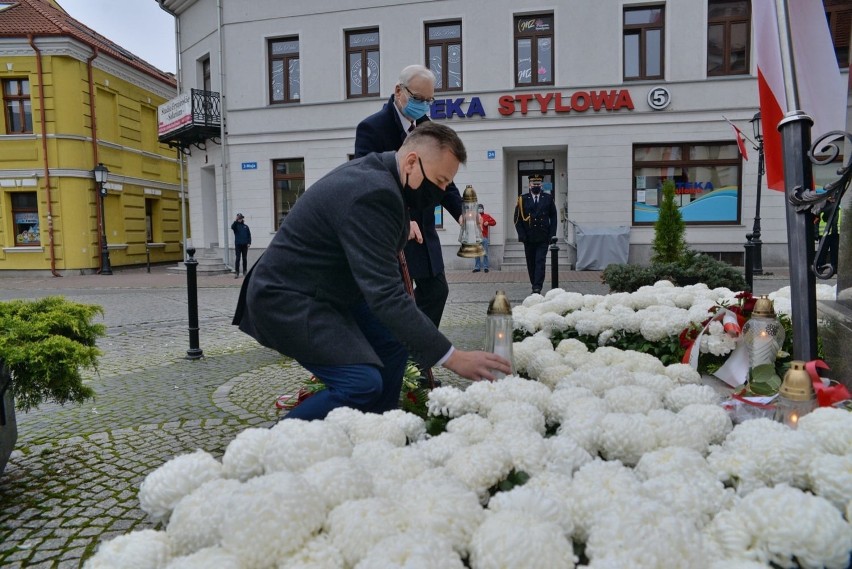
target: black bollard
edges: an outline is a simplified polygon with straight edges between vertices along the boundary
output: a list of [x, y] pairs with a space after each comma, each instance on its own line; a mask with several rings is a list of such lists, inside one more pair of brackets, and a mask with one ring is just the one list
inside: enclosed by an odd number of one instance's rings
[[746, 235], [747, 241], [744, 245], [745, 252], [744, 267], [745, 274], [744, 274], [749, 292], [753, 292], [754, 254], [755, 245], [752, 240], [754, 235], [750, 233]]
[[151, 273], [150, 258], [150, 247], [146, 245], [146, 257], [147, 273]]
[[555, 289], [559, 287], [558, 279], [558, 258], [559, 248], [557, 244], [558, 238], [554, 236], [551, 239], [551, 244], [549, 248], [551, 255], [551, 289]]
[[197, 290], [197, 274], [196, 274], [198, 262], [194, 259], [195, 249], [191, 244], [188, 244], [186, 251], [189, 257], [185, 262], [187, 273], [188, 310], [189, 330], [189, 340], [190, 348], [187, 352], [186, 359], [195, 360], [203, 357], [203, 352], [199, 346], [199, 330], [198, 313]]

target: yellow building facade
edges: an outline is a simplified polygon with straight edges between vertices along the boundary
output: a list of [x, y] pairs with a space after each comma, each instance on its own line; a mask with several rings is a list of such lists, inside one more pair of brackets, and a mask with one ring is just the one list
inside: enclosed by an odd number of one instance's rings
[[[0, 86], [3, 98], [3, 112], [0, 118], [0, 271], [94, 272], [102, 267], [103, 230], [112, 267], [183, 260], [182, 247], [189, 205], [182, 201], [178, 152], [157, 141], [158, 106], [176, 94], [175, 78], [142, 61], [68, 16], [57, 3], [47, 0], [18, 0], [8, 3], [0, 1]], [[94, 180], [93, 171], [100, 163], [110, 171], [102, 187]], [[101, 188], [103, 192], [103, 220], [101, 216]]]

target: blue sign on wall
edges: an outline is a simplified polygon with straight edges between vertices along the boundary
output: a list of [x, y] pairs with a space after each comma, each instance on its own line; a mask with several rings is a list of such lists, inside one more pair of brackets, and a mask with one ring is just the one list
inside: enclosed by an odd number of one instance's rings
[[496, 158], [496, 151], [494, 150], [488, 150], [487, 153], [487, 159], [492, 160]]
[[242, 162], [241, 166], [243, 171], [244, 170], [256, 170], [257, 168], [257, 162]]

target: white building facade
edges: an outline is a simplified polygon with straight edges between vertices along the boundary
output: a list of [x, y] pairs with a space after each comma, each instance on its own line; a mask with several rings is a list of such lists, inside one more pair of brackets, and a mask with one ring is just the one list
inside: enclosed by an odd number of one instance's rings
[[[222, 135], [190, 149], [187, 165], [193, 244], [228, 259], [230, 224], [240, 211], [253, 232], [252, 256], [256, 257], [273, 237], [280, 219], [313, 182], [352, 157], [356, 124], [388, 102], [402, 68], [415, 62], [429, 66], [439, 78], [430, 117], [456, 129], [469, 154], [455, 181], [460, 190], [471, 184], [497, 224], [491, 231], [491, 265], [499, 267], [504, 247], [517, 240], [512, 220], [515, 204], [529, 174], [541, 173], [560, 210], [560, 236], [572, 243], [572, 223], [584, 227], [629, 227], [629, 262], [648, 262], [663, 180], [674, 179], [690, 246], [737, 264], [742, 262], [743, 245], [754, 224], [759, 157], [747, 141], [748, 162], [741, 157], [728, 118], [751, 137], [750, 121], [758, 109], [755, 53], [749, 0], [670, 0], [663, 2], [620, 0], [577, 0], [544, 4], [527, 0], [446, 0], [381, 2], [370, 0], [156, 0], [177, 18], [180, 90], [203, 89], [221, 94]], [[763, 183], [760, 211], [764, 266], [787, 265], [784, 196]], [[839, 30], [852, 14], [852, 2], [824, 1], [842, 72], [848, 74], [848, 41]], [[457, 258], [459, 225], [437, 212], [447, 268], [470, 268], [471, 260]]]

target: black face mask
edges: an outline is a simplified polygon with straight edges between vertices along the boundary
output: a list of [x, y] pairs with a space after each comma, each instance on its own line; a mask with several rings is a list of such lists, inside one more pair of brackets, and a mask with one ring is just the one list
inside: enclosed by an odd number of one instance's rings
[[541, 190], [541, 187], [531, 187], [530, 190], [531, 193], [535, 195], [536, 195], [540, 194]]
[[408, 183], [408, 174], [406, 177], [406, 181], [403, 188], [403, 197], [405, 202], [408, 207], [414, 210], [420, 210], [429, 208], [433, 208], [440, 204], [444, 191], [438, 186], [428, 179], [423, 168], [422, 161], [419, 157], [418, 159], [423, 177], [423, 181], [418, 188], [412, 188]]

